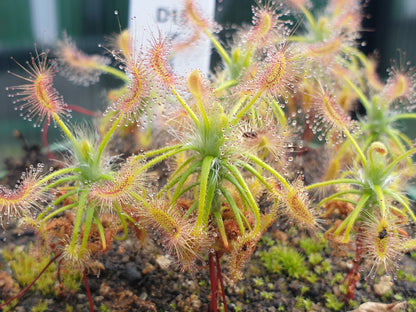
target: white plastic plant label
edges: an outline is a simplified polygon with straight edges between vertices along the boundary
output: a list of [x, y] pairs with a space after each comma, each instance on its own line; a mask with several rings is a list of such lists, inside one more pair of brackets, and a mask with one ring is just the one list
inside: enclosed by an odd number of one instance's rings
[[[129, 13], [129, 26], [135, 38], [137, 45], [148, 46], [152, 36], [157, 38], [160, 32], [162, 36], [168, 36], [173, 43], [186, 42], [192, 36], [189, 27], [182, 27], [183, 23], [180, 12], [184, 5], [185, 0], [154, 0], [150, 1], [142, 0], [130, 0]], [[176, 73], [185, 74], [194, 69], [199, 68], [203, 73], [208, 73], [209, 69], [211, 53], [211, 47], [209, 39], [202, 33], [197, 41], [183, 49], [175, 50], [175, 54], [171, 62]], [[194, 0], [201, 10], [206, 18], [213, 19], [215, 10], [215, 0]]]

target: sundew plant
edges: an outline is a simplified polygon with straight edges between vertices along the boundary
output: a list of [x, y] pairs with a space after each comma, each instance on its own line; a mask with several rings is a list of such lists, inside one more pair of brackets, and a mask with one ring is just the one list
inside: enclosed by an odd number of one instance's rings
[[[19, 225], [33, 227], [39, 235], [39, 243], [60, 265], [83, 273], [85, 283], [93, 260], [111, 247], [114, 239], [123, 240], [133, 231], [140, 240], [142, 231], [157, 239], [176, 260], [183, 271], [193, 271], [207, 263], [210, 271], [211, 293], [210, 311], [217, 311], [221, 300], [227, 312], [221, 264], [225, 264], [230, 278], [237, 282], [264, 232], [275, 222], [286, 222], [308, 232], [326, 231], [325, 237], [335, 244], [347, 245], [356, 252], [355, 266], [347, 276], [348, 294], [352, 298], [363, 259], [369, 259], [368, 275], [372, 275], [379, 269], [394, 275], [395, 265], [402, 253], [416, 248], [416, 242], [407, 234], [405, 224], [416, 222], [416, 218], [406, 192], [414, 173], [412, 156], [416, 151], [413, 140], [401, 131], [400, 120], [414, 118], [415, 72], [411, 66], [391, 68], [385, 82], [376, 74], [374, 61], [359, 51], [362, 12], [360, 1], [330, 0], [325, 9], [315, 16], [308, 1], [296, 0], [259, 2], [253, 9], [252, 23], [236, 31], [231, 41], [224, 43], [218, 39], [219, 24], [207, 19], [192, 0], [183, 2], [183, 23], [194, 32], [189, 42], [174, 42], [160, 34], [154, 34], [146, 48], [139, 47], [128, 30], [124, 30], [105, 46], [104, 54], [109, 56], [85, 55], [66, 34], [53, 51], [55, 58], [47, 51], [36, 51], [21, 67], [23, 74], [11, 73], [17, 85], [6, 88], [23, 117], [46, 129], [51, 124], [61, 129], [70, 152], [64, 156], [59, 169], [45, 170], [43, 164], [35, 164], [24, 172], [14, 188], [0, 186], [0, 221], [7, 224], [12, 219], [19, 219]], [[106, 110], [93, 124], [80, 127], [71, 122], [71, 109], [53, 85], [58, 70], [74, 82], [84, 86], [97, 82], [102, 73], [113, 75], [123, 83], [122, 87], [108, 92]], [[207, 36], [222, 59], [214, 72], [206, 76], [196, 68], [183, 77], [176, 73], [169, 62], [176, 48], [197, 45], [200, 36]], [[330, 157], [327, 167], [307, 182], [297, 164], [313, 148]], [[135, 129], [140, 138], [132, 155], [111, 154], [114, 138], [123, 136], [126, 130]], [[355, 121], [349, 116], [359, 102], [367, 112]], [[166, 175], [157, 177], [159, 167], [165, 168]], [[91, 311], [95, 308], [87, 287]], [[294, 24], [289, 15], [301, 17]], [[19, 295], [4, 302], [0, 307], [7, 305]]]

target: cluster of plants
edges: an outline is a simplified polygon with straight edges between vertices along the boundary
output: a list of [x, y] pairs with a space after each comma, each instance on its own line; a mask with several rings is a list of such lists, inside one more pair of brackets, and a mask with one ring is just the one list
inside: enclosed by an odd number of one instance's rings
[[[392, 67], [385, 82], [377, 75], [376, 61], [359, 51], [362, 10], [360, 1], [330, 0], [323, 11], [314, 16], [308, 0], [267, 1], [254, 7], [252, 23], [237, 30], [229, 42], [223, 43], [218, 38], [219, 25], [206, 18], [192, 0], [185, 0], [182, 20], [192, 32], [189, 42], [176, 42], [156, 33], [146, 48], [139, 47], [129, 30], [121, 31], [105, 48], [106, 56], [84, 54], [66, 35], [53, 51], [57, 58], [50, 58], [47, 51], [37, 52], [23, 65], [16, 61], [24, 73], [10, 73], [25, 83], [7, 88], [22, 116], [43, 129], [45, 145], [47, 129], [51, 124], [61, 130], [67, 142], [65, 156], [58, 169], [50, 170], [38, 163], [27, 169], [14, 188], [0, 186], [0, 221], [7, 224], [12, 218], [36, 230], [42, 248], [53, 256], [47, 266], [56, 261], [62, 267], [82, 273], [85, 283], [94, 258], [110, 249], [114, 240], [124, 240], [132, 231], [140, 241], [145, 233], [156, 238], [176, 259], [182, 270], [194, 270], [208, 262], [212, 295], [209, 311], [217, 311], [219, 300], [226, 304], [220, 263], [227, 264], [229, 278], [236, 280], [242, 277], [242, 269], [250, 258], [263, 234], [276, 222], [287, 222], [310, 233], [326, 229], [326, 219], [332, 219], [324, 237], [334, 246], [346, 246], [355, 250], [354, 267], [346, 278], [350, 298], [363, 266], [370, 276], [380, 268], [392, 275], [401, 254], [416, 248], [416, 241], [407, 234], [407, 223], [416, 221], [406, 190], [414, 174], [412, 155], [416, 152], [413, 141], [401, 130], [400, 121], [415, 118], [415, 70], [407, 64]], [[113, 75], [123, 83], [122, 87], [108, 91], [106, 111], [93, 123], [79, 127], [71, 122], [71, 110], [88, 111], [66, 103], [53, 84], [58, 69], [72, 81], [84, 86], [97, 82], [102, 73]], [[196, 45], [201, 36], [207, 36], [223, 61], [208, 76], [195, 69], [185, 76], [176, 74], [169, 61], [177, 49]], [[128, 136], [136, 132], [136, 153], [129, 155], [112, 154], [113, 138]], [[313, 150], [318, 150], [324, 158], [312, 181], [306, 181], [301, 168], [310, 166], [304, 157]], [[361, 104], [366, 113], [353, 121], [351, 114]], [[295, 24], [288, 14], [301, 17]], [[95, 308], [88, 290], [91, 311]], [[156, 168], [164, 168], [162, 176]], [[0, 305], [6, 306], [14, 297]]]

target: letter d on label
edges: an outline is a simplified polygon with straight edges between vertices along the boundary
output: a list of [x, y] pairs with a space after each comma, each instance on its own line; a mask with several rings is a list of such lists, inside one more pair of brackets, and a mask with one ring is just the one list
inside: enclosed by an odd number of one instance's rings
[[[159, 32], [164, 36], [168, 36], [172, 40], [182, 40], [184, 41], [192, 35], [189, 31], [188, 27], [181, 27], [180, 12], [183, 9], [184, 1], [172, 0], [130, 0], [129, 9], [129, 27], [134, 38], [137, 46], [147, 46], [152, 36], [157, 37]], [[173, 69], [179, 74], [186, 74], [194, 69], [199, 69], [205, 73], [209, 72], [211, 45], [209, 40], [206, 36], [202, 35], [197, 43], [191, 47], [187, 48], [176, 53], [172, 61]], [[195, 0], [195, 2], [200, 8], [206, 18], [213, 19], [215, 10], [215, 0]]]

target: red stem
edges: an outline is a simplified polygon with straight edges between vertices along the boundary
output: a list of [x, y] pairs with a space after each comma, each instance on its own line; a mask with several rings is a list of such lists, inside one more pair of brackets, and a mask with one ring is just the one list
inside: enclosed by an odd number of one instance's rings
[[92, 298], [91, 293], [88, 282], [86, 274], [86, 273], [85, 269], [83, 272], [83, 276], [84, 284], [86, 289], [88, 300], [89, 300], [90, 312], [94, 312], [94, 306]]
[[64, 284], [63, 284], [61, 272], [62, 268], [62, 263], [63, 259], [60, 259], [57, 264], [57, 277], [59, 285], [59, 294], [62, 295], [64, 291]]
[[94, 112], [85, 108], [75, 105], [67, 105], [67, 106], [70, 110], [75, 111], [88, 116], [98, 117], [102, 114]]
[[358, 234], [356, 240], [356, 255], [353, 261], [353, 266], [350, 270], [346, 277], [344, 278], [343, 283], [347, 282], [347, 295], [348, 299], [354, 299], [354, 295], [356, 287], [356, 285], [360, 278], [360, 274], [359, 271], [362, 260], [362, 240], [360, 236], [361, 228], [358, 229]]
[[58, 260], [57, 269], [57, 278], [60, 286], [62, 289], [62, 281], [61, 272], [61, 268], [62, 258], [59, 262]]
[[18, 298], [19, 298], [25, 294], [27, 290], [31, 288], [34, 284], [53, 262], [58, 259], [61, 255], [61, 253], [59, 253], [48, 262], [47, 264], [36, 277], [33, 281], [29, 284], [20, 292], [15, 296], [6, 301], [5, 303], [1, 304], [0, 305], [0, 309], [1, 309], [10, 303], [14, 300]]
[[219, 280], [220, 284], [221, 292], [221, 296], [224, 306], [224, 312], [228, 312], [228, 307], [226, 301], [224, 286], [222, 276], [220, 261], [218, 253], [216, 251], [216, 262], [217, 276], [217, 280]]
[[209, 253], [209, 270], [210, 274], [211, 294], [211, 300], [209, 310], [209, 312], [218, 312], [217, 308], [218, 288], [218, 282], [216, 272], [216, 268], [215, 264], [214, 253], [210, 252]]

